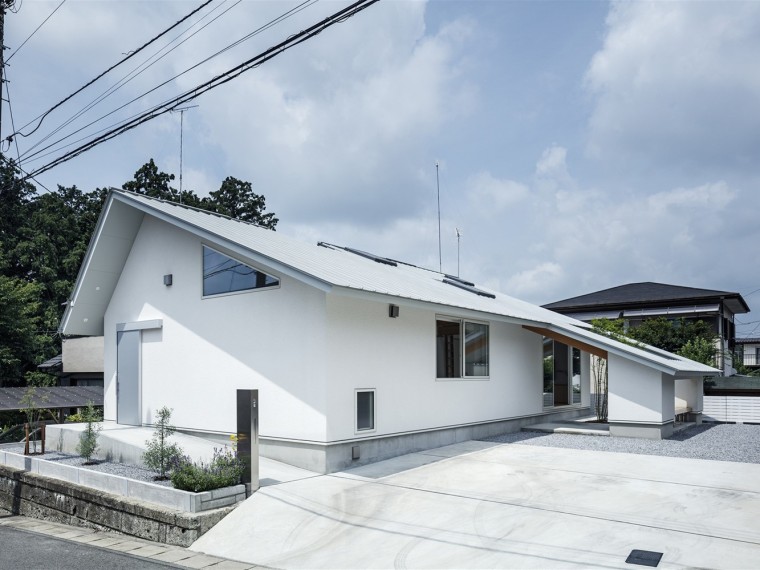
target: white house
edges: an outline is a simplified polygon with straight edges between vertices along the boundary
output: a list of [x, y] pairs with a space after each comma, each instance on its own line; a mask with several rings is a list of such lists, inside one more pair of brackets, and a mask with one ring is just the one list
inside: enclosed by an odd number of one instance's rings
[[[520, 429], [522, 425], [589, 414], [589, 353], [609, 359], [609, 417], [612, 434], [663, 437], [672, 432], [676, 396], [698, 417], [701, 411], [702, 377], [717, 370], [655, 349], [632, 347], [590, 332], [584, 323], [451, 276], [342, 247], [307, 244], [241, 221], [113, 189], [108, 197], [61, 324], [63, 335], [104, 336], [104, 418], [128, 425], [151, 425], [156, 410], [166, 405], [174, 409], [173, 422], [182, 430], [221, 435], [236, 431], [235, 389], [259, 389], [261, 454], [321, 472], [476, 437]], [[545, 359], [552, 361], [550, 378], [544, 382]]]

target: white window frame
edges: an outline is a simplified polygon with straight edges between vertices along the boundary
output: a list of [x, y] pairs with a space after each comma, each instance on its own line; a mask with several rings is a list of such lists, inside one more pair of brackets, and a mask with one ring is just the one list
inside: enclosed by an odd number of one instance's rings
[[[356, 434], [362, 434], [373, 433], [377, 431], [377, 392], [376, 388], [358, 388], [354, 390], [354, 430]], [[358, 397], [359, 393], [372, 393], [372, 428], [358, 428]]]
[[[437, 338], [437, 322], [442, 321], [459, 323], [460, 329], [460, 376], [456, 377], [437, 377], [437, 368], [438, 346], [435, 347], [436, 365], [436, 381], [444, 382], [447, 381], [490, 381], [491, 363], [491, 352], [490, 348], [491, 334], [491, 322], [482, 320], [467, 318], [460, 318], [443, 315], [436, 315], [435, 319], [436, 327], [434, 338]], [[465, 375], [466, 359], [465, 344], [466, 340], [465, 331], [465, 323], [470, 323], [484, 325], [488, 328], [488, 368], [489, 374], [483, 376]]]
[[[225, 252], [204, 242], [201, 242], [200, 284], [201, 300], [237, 295], [247, 294], [280, 289], [282, 284], [282, 277], [274, 273], [267, 270], [266, 271], [247, 261], [244, 261], [238, 257]], [[217, 253], [239, 262], [255, 270], [275, 278], [278, 280], [278, 284], [273, 286], [253, 288], [236, 291], [232, 291], [207, 295], [204, 294], [204, 248], [207, 248]]]

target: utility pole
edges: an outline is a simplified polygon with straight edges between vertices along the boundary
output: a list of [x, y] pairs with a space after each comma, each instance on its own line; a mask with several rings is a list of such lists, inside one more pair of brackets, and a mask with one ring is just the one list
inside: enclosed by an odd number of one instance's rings
[[7, 7], [12, 6], [14, 0], [0, 0], [0, 141], [2, 141], [2, 112], [3, 102], [4, 74], [4, 68], [5, 64], [4, 55], [5, 48], [4, 43], [4, 21]]
[[183, 124], [184, 112], [190, 109], [198, 107], [199, 105], [186, 106], [188, 107], [177, 108], [172, 110], [174, 112], [180, 112], [181, 121], [180, 130], [180, 164], [179, 187], [179, 192], [180, 204], [182, 204], [183, 176]]

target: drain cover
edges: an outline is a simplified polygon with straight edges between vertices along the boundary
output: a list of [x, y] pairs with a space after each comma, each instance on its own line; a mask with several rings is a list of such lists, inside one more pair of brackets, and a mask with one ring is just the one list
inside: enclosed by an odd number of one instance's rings
[[663, 553], [641, 550], [637, 550], [633, 549], [626, 560], [626, 563], [652, 567], [657, 567], [663, 555]]

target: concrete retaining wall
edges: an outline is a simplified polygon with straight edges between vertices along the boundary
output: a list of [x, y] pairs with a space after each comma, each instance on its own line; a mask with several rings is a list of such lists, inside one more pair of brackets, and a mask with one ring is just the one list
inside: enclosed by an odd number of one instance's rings
[[70, 525], [110, 530], [157, 542], [186, 547], [190, 545], [231, 511], [233, 507], [220, 508], [200, 513], [188, 513], [158, 506], [39, 474], [0, 464], [0, 509], [16, 514]]
[[246, 498], [245, 486], [241, 485], [198, 493], [194, 493], [147, 482], [138, 481], [124, 477], [69, 465], [61, 464], [34, 457], [21, 455], [0, 450], [0, 464], [73, 483], [77, 483], [92, 489], [126, 497], [182, 511], [196, 513], [212, 509], [234, 505]]

